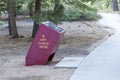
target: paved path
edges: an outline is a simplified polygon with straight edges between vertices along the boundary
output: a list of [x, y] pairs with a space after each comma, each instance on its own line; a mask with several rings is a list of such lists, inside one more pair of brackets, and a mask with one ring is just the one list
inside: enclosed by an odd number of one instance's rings
[[120, 80], [120, 16], [117, 14], [104, 14], [106, 13], [100, 15], [104, 16], [103, 17], [99, 22], [103, 24], [114, 28], [116, 31], [114, 35], [104, 42], [98, 47], [89, 54], [86, 58], [79, 66], [76, 70], [73, 75], [70, 79], [71, 80]]

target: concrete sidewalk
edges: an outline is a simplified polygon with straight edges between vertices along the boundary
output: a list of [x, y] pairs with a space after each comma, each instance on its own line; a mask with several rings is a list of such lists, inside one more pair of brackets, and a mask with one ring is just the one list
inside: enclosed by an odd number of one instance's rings
[[102, 44], [90, 53], [79, 66], [76, 70], [73, 75], [70, 79], [71, 80], [120, 80], [120, 25], [119, 20], [120, 22], [120, 16], [117, 14], [100, 14], [104, 17], [100, 20], [100, 24], [101, 23], [105, 25], [109, 26], [115, 29], [116, 31], [116, 33]]

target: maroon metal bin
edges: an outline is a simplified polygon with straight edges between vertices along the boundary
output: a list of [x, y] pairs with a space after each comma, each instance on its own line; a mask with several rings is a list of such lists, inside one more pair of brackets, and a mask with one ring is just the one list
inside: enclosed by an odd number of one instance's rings
[[29, 50], [26, 56], [26, 66], [39, 65], [43, 65], [47, 64], [47, 62], [52, 60], [57, 49], [63, 36], [65, 32], [65, 30], [61, 28], [56, 26], [54, 23], [50, 22], [45, 22], [41, 24], [38, 29], [34, 39], [33, 40]]

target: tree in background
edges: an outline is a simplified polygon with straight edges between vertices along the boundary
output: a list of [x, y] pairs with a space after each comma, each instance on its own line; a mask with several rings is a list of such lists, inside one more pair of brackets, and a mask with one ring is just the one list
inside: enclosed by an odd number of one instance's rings
[[59, 0], [54, 0], [54, 5], [55, 3], [53, 15], [55, 20], [57, 20], [54, 22], [57, 23], [56, 21], [58, 21], [59, 14], [59, 10], [60, 2]]
[[54, 0], [54, 5], [53, 18], [54, 16], [53, 22], [56, 24], [58, 24], [61, 16], [63, 16], [63, 13], [64, 7], [61, 3], [60, 5], [60, 1], [58, 0]]
[[29, 12], [30, 17], [32, 17], [34, 13], [34, 8], [33, 10], [34, 6], [34, 1], [32, 0], [28, 2], [28, 6]]
[[[35, 3], [35, 11], [34, 15], [37, 17], [40, 17], [41, 9], [41, 0], [36, 0]], [[34, 37], [39, 26], [39, 22], [38, 24], [37, 20], [34, 20], [34, 25], [32, 35], [32, 37]]]
[[[14, 12], [18, 12], [20, 10], [25, 2], [25, 0], [14, 0], [14, 4], [15, 8], [16, 11]], [[9, 0], [0, 0], [0, 12], [4, 12], [7, 11], [7, 1]]]
[[104, 11], [119, 11], [120, 1], [120, 0], [97, 0], [95, 4], [97, 8], [101, 11], [101, 10]]
[[113, 11], [119, 11], [118, 4], [118, 0], [113, 0]]
[[15, 12], [14, 1], [12, 0], [8, 0], [8, 6], [9, 20], [9, 29], [11, 30], [9, 30], [12, 37], [14, 38], [18, 38], [19, 37], [18, 34], [15, 20]]

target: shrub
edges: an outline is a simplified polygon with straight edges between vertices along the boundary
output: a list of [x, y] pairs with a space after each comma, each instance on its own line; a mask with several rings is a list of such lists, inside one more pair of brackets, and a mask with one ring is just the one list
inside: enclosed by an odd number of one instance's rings
[[90, 10], [82, 11], [78, 9], [74, 9], [76, 8], [72, 9], [68, 9], [64, 11], [64, 14], [61, 18], [61, 20], [66, 21], [74, 21], [78, 20], [76, 21], [81, 20], [96, 20], [100, 18], [101, 17], [97, 14], [97, 10], [93, 9], [95, 10]]

